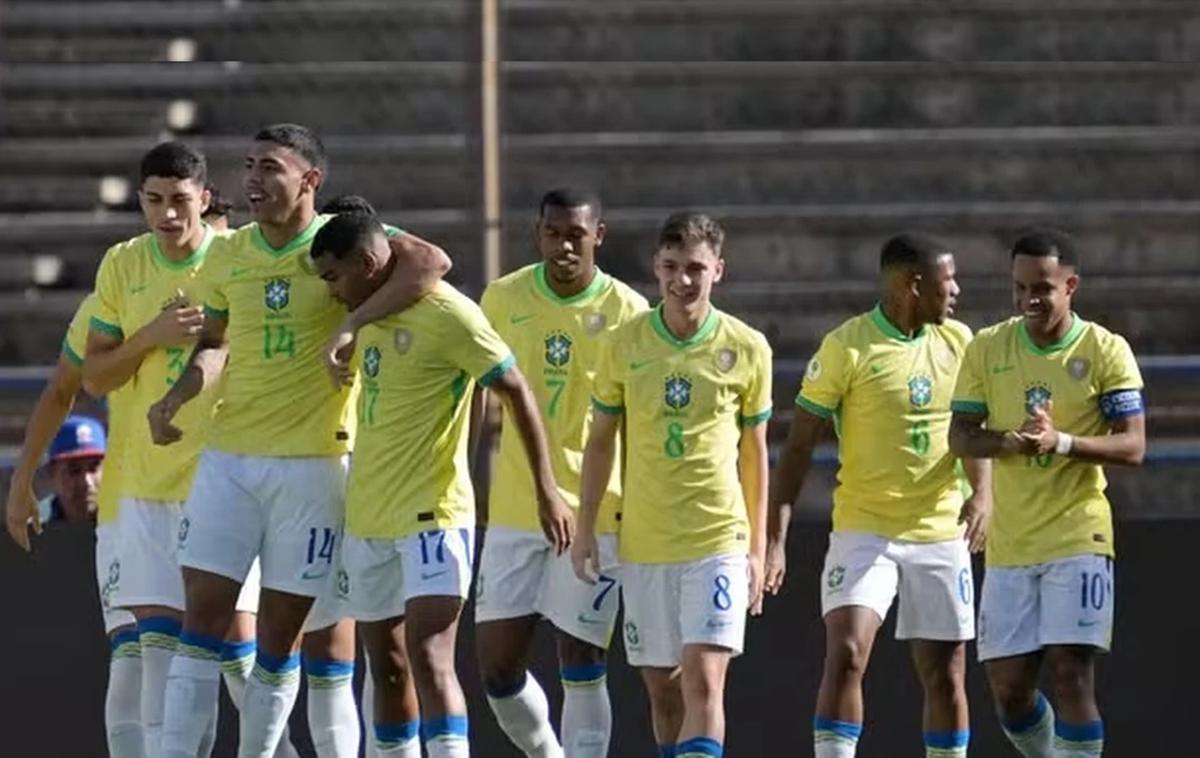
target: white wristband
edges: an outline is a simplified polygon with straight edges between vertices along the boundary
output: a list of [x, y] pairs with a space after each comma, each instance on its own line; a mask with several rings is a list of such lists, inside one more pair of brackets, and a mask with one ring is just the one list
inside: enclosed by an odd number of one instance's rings
[[1060, 431], [1058, 433], [1055, 451], [1058, 455], [1068, 455], [1072, 449], [1074, 440], [1072, 435]]

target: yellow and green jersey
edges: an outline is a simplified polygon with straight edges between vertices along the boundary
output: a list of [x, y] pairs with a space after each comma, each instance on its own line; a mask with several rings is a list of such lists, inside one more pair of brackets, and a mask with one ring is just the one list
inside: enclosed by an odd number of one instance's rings
[[660, 306], [635, 316], [606, 337], [596, 370], [593, 401], [596, 411], [626, 416], [626, 458], [625, 483], [619, 540], [621, 560], [638, 563], [677, 563], [749, 550], [749, 521], [738, 469], [739, 447], [743, 428], [767, 422], [771, 413], [771, 350], [763, 335], [732, 316], [712, 308], [699, 330], [687, 340], [676, 339], [666, 327]]
[[361, 389], [357, 406], [358, 435], [347, 493], [347, 530], [358, 538], [397, 538], [432, 529], [470, 526], [475, 522], [474, 493], [470, 476], [467, 451], [472, 389], [476, 380], [485, 386], [498, 379], [515, 364], [513, 356], [476, 304], [444, 281], [411, 308], [363, 327], [358, 339], [363, 358], [360, 370]]
[[963, 501], [956, 461], [948, 446], [950, 405], [959, 368], [972, 333], [966, 325], [951, 319], [940, 325], [928, 324], [911, 337], [898, 330], [878, 308], [850, 319], [826, 335], [810, 362], [795, 402], [799, 408], [835, 422], [839, 437], [838, 485], [834, 493], [833, 530], [859, 531], [899, 540], [926, 542], [952, 539], [962, 532], [957, 522]]
[[[591, 421], [591, 391], [602, 338], [638, 313], [648, 310], [647, 300], [626, 285], [598, 270], [587, 288], [573, 297], [561, 298], [547, 284], [544, 263], [524, 267], [489, 284], [481, 300], [482, 309], [504, 341], [511, 346], [538, 402], [547, 434], [554, 475], [564, 502], [578, 508], [582, 459]], [[489, 501], [489, 524], [540, 532], [534, 481], [520, 437], [516, 432], [509, 409], [505, 406], [499, 451], [493, 467]], [[615, 533], [620, 506], [622, 457], [619, 453], [601, 507], [596, 529], [601, 533]]]
[[330, 216], [317, 216], [303, 232], [278, 250], [270, 246], [256, 223], [243, 226], [220, 243], [203, 272], [206, 315], [226, 320], [229, 357], [223, 380], [222, 402], [216, 414], [209, 442], [213, 448], [235, 454], [278, 457], [343, 455], [352, 447], [351, 389], [334, 387], [325, 373], [320, 351], [345, 316], [345, 310], [329, 293], [326, 284], [317, 274], [309, 253], [312, 239]]
[[[210, 389], [182, 408], [172, 422], [183, 431], [183, 440], [170, 446], [155, 446], [145, 419], [148, 408], [162, 397], [184, 372], [195, 341], [154, 350], [145, 356], [132, 378], [117, 392], [129, 392], [120, 409], [129, 419], [119, 447], [110, 439], [109, 450], [120, 458], [122, 468], [118, 495], [153, 501], [180, 502], [186, 499], [203, 442], [209, 426], [217, 393]], [[208, 228], [201, 246], [184, 261], [172, 261], [163, 254], [153, 233], [146, 233], [109, 249], [99, 267], [96, 282], [96, 310], [90, 321], [90, 329], [123, 340], [153, 321], [165, 309], [182, 304], [199, 305], [201, 290], [197, 281], [220, 237]]]
[[[1072, 326], [1060, 342], [1043, 349], [1033, 343], [1020, 316], [980, 331], [966, 351], [952, 406], [954, 412], [985, 416], [988, 428], [1003, 432], [1019, 429], [1033, 409], [1048, 405], [1054, 428], [1078, 436], [1104, 436], [1113, 421], [1142, 413], [1142, 379], [1131, 349], [1122, 337], [1072, 314]], [[1101, 465], [1049, 453], [1037, 456], [1004, 456], [993, 461], [994, 511], [989, 531], [986, 556], [988, 565], [1003, 566], [1031, 565], [1079, 554], [1114, 555], [1111, 510], [1105, 495], [1106, 481]]]

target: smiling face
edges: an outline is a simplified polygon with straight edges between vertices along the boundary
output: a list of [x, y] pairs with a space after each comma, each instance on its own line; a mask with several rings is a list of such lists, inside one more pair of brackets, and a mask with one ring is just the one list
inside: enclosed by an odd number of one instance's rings
[[1014, 306], [1023, 317], [1027, 330], [1033, 334], [1046, 335], [1054, 333], [1056, 329], [1070, 314], [1072, 297], [1078, 286], [1079, 278], [1073, 266], [1062, 264], [1058, 257], [1018, 254], [1013, 257], [1012, 273]]
[[659, 283], [660, 294], [665, 304], [684, 310], [690, 310], [709, 301], [714, 284], [720, 281], [724, 272], [725, 262], [707, 241], [681, 246], [662, 246], [654, 255], [654, 271]]
[[200, 180], [158, 176], [147, 176], [138, 192], [139, 201], [146, 223], [163, 245], [172, 248], [182, 247], [187, 241], [199, 238], [203, 233], [202, 213], [209, 203], [210, 193]]
[[569, 289], [589, 280], [594, 269], [596, 251], [603, 243], [606, 228], [595, 216], [593, 209], [587, 205], [568, 208], [548, 204], [543, 209], [535, 230], [539, 253], [545, 264], [545, 269], [550, 280]]
[[252, 143], [251, 149], [245, 158], [242, 182], [242, 187], [254, 220], [260, 223], [281, 224], [296, 214], [306, 198], [311, 199], [320, 185], [322, 174], [321, 169], [313, 166], [302, 156], [290, 148], [265, 140], [259, 140]]

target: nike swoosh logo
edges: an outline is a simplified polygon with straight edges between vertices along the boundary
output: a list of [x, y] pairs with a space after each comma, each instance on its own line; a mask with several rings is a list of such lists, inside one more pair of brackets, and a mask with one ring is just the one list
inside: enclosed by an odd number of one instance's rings
[[239, 276], [246, 273], [251, 269], [248, 268], [233, 268], [229, 274], [234, 277]]
[[1014, 370], [1016, 366], [1011, 365], [1007, 366], [997, 366], [992, 368], [992, 373], [995, 375], [1002, 374]]
[[308, 580], [325, 578], [329, 573], [329, 569], [326, 565], [326, 567], [315, 569], [307, 569], [302, 575], [302, 579]]
[[649, 360], [638, 361], [634, 361], [630, 363], [630, 369], [635, 371], [640, 369], [653, 362], [658, 359], [647, 359]]
[[1079, 620], [1077, 623], [1079, 628], [1087, 628], [1096, 626], [1100, 622], [1096, 621], [1087, 621]]
[[536, 317], [534, 313], [529, 315], [525, 315], [517, 316], [515, 315], [510, 317], [510, 324], [514, 325], [518, 325], [526, 322]]
[[581, 613], [577, 615], [577, 619], [580, 623], [589, 624], [600, 624], [605, 623], [601, 620], [592, 618]]
[[873, 365], [869, 367], [872, 375], [877, 375], [883, 370], [879, 366]]
[[141, 285], [139, 286], [130, 287], [129, 292], [131, 295], [140, 293], [148, 288], [148, 285]]
[[430, 573], [422, 573], [421, 576], [422, 580], [429, 580], [438, 577], [447, 573], [449, 569], [447, 569], [436, 572]]

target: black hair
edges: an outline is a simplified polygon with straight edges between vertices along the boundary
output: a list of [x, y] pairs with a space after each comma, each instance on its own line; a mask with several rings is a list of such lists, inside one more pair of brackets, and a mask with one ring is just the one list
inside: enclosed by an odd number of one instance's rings
[[1035, 229], [1022, 234], [1012, 247], [1011, 256], [1014, 260], [1017, 255], [1026, 255], [1034, 257], [1052, 257], [1057, 258], [1060, 264], [1077, 268], [1080, 261], [1080, 257], [1077, 245], [1071, 236], [1066, 233], [1056, 229]]
[[552, 189], [544, 194], [539, 205], [539, 215], [544, 216], [546, 209], [550, 207], [567, 209], [587, 206], [591, 209], [594, 220], [599, 221], [602, 216], [602, 203], [598, 194], [589, 189], [571, 186], [561, 186]]
[[210, 201], [207, 209], [203, 212], [202, 217], [207, 218], [218, 218], [228, 216], [233, 207], [233, 203], [222, 195], [217, 187], [214, 184], [208, 183], [205, 188], [210, 192]]
[[152, 176], [190, 180], [195, 180], [204, 185], [207, 181], [207, 164], [203, 154], [185, 143], [177, 141], [168, 141], [156, 145], [143, 156], [140, 165], [140, 184], [144, 184], [147, 178]]
[[680, 211], [669, 215], [659, 233], [658, 248], [685, 248], [704, 243], [708, 243], [717, 256], [721, 256], [725, 232], [719, 223], [706, 214], [692, 211]]
[[310, 255], [314, 260], [326, 254], [340, 260], [347, 258], [351, 253], [369, 247], [373, 237], [377, 235], [384, 235], [385, 231], [382, 225], [374, 215], [357, 212], [339, 214], [331, 219], [317, 232], [311, 244]]
[[369, 201], [360, 195], [350, 194], [343, 194], [330, 199], [321, 206], [320, 213], [327, 214], [358, 213], [376, 215], [375, 209]]
[[254, 141], [267, 141], [291, 149], [301, 156], [314, 168], [326, 169], [326, 154], [324, 146], [321, 140], [314, 131], [307, 127], [301, 125], [289, 123], [280, 123], [263, 127], [254, 136]]
[[938, 259], [952, 253], [949, 246], [933, 238], [917, 233], [902, 233], [887, 240], [882, 247], [880, 255], [880, 268], [882, 272], [897, 267], [912, 267], [926, 269], [936, 266]]

